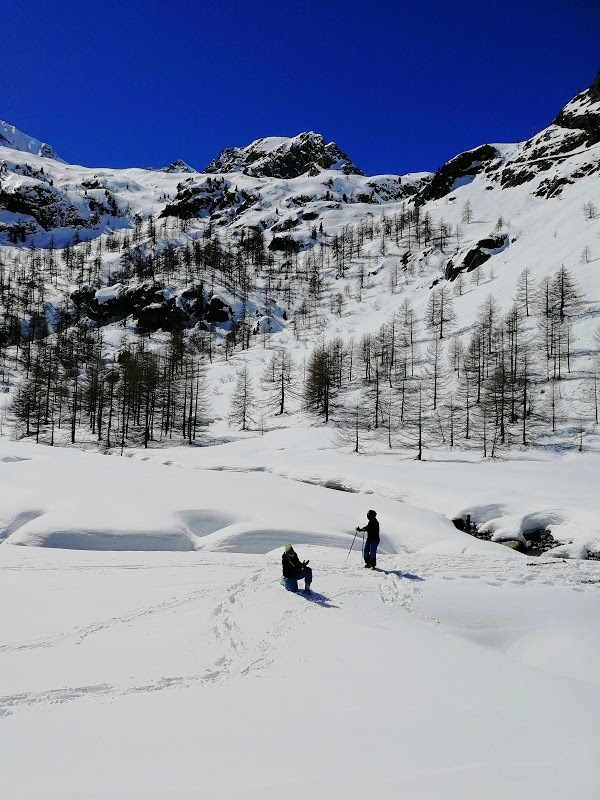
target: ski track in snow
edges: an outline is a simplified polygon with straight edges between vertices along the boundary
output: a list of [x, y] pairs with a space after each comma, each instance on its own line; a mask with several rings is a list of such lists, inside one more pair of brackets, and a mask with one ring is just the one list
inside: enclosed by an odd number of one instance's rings
[[[152, 682], [126, 687], [120, 687], [104, 683], [95, 685], [45, 690], [40, 692], [22, 693], [0, 697], [0, 717], [10, 715], [15, 707], [39, 704], [63, 703], [94, 696], [113, 696], [189, 687], [193, 684], [208, 682], [223, 682], [234, 677], [244, 676], [254, 671], [267, 668], [273, 661], [273, 649], [277, 638], [290, 628], [296, 618], [310, 611], [311, 603], [296, 611], [285, 610], [277, 622], [257, 643], [244, 635], [238, 623], [238, 618], [243, 615], [243, 606], [249, 602], [258, 589], [266, 585], [260, 582], [269, 566], [254, 571], [225, 590], [225, 598], [209, 611], [214, 620], [210, 631], [220, 646], [221, 654], [213, 663], [199, 674], [182, 676], [164, 676]], [[200, 599], [216, 599], [224, 593], [221, 588], [211, 590], [199, 589], [181, 597], [87, 626], [71, 632], [12, 645], [0, 645], [0, 652], [52, 647], [58, 644], [80, 644], [89, 636], [103, 633], [119, 625], [134, 625], [152, 614], [174, 613]]]
[[[68, 703], [76, 700], [180, 689], [203, 683], [225, 683], [271, 667], [275, 661], [278, 641], [295, 626], [303, 626], [306, 615], [319, 613], [319, 602], [285, 592], [284, 587], [274, 586], [272, 563], [268, 563], [227, 587], [201, 587], [183, 595], [87, 625], [67, 632], [0, 647], [0, 652], [12, 652], [65, 645], [80, 645], [88, 638], [106, 633], [119, 626], [132, 627], [152, 616], [176, 614], [202, 600], [218, 601], [210, 608], [207, 632], [218, 645], [219, 655], [214, 661], [196, 674], [161, 676], [154, 680], [129, 686], [122, 686], [106, 683], [50, 689], [34, 692], [22, 692], [0, 697], [0, 717], [11, 715], [17, 708], [40, 704]], [[383, 557], [388, 562], [393, 559], [393, 568], [388, 564], [372, 572], [345, 565], [323, 564], [317, 566], [317, 580], [353, 578], [351, 585], [340, 587], [335, 596], [336, 607], [344, 609], [345, 599], [375, 592], [390, 612], [408, 613], [426, 624], [439, 625], [440, 621], [423, 612], [421, 605], [429, 580], [454, 581], [480, 581], [499, 589], [508, 584], [516, 585], [533, 584], [567, 587], [576, 592], [597, 592], [600, 581], [600, 566], [589, 562], [511, 561], [479, 555], [443, 556], [432, 554], [414, 554], [410, 556]], [[244, 632], [244, 618], [261, 594], [281, 591], [282, 597], [296, 604], [291, 609], [286, 602], [281, 602], [281, 613], [258, 637]], [[161, 568], [129, 565], [126, 569]]]
[[132, 624], [149, 616], [170, 611], [191, 604], [198, 599], [210, 596], [206, 589], [199, 589], [182, 598], [174, 599], [146, 607], [130, 613], [118, 616], [77, 629], [71, 632], [33, 640], [14, 645], [0, 645], [0, 652], [14, 651], [50, 647], [67, 642], [78, 644], [88, 637], [106, 631], [119, 625], [127, 625]]
[[[319, 603], [290, 595], [291, 600], [303, 603], [297, 608], [284, 610], [273, 626], [257, 641], [243, 633], [240, 622], [245, 610], [259, 591], [273, 591], [273, 581], [265, 578], [265, 572], [272, 572], [272, 565], [252, 572], [225, 590], [225, 599], [217, 603], [210, 612], [213, 619], [211, 633], [220, 646], [221, 655], [198, 675], [174, 676], [163, 676], [153, 682], [127, 687], [120, 687], [104, 683], [94, 685], [52, 689], [38, 692], [22, 692], [0, 698], [0, 717], [11, 714], [16, 707], [40, 704], [65, 703], [84, 698], [101, 697], [183, 688], [199, 683], [225, 681], [247, 675], [254, 671], [266, 669], [273, 663], [277, 640], [295, 624], [300, 624], [304, 615], [314, 613]], [[11, 652], [39, 648], [49, 648], [61, 644], [79, 645], [88, 637], [104, 633], [119, 625], [133, 626], [151, 615], [174, 613], [200, 599], [216, 599], [224, 594], [221, 589], [207, 590], [202, 588], [180, 597], [89, 625], [70, 632], [10, 645], [0, 645], [0, 652]], [[321, 569], [322, 574], [348, 573], [348, 569]], [[339, 597], [351, 592], [342, 590]], [[395, 596], [400, 597], [402, 593], [398, 590]], [[382, 581], [387, 585], [388, 575]]]

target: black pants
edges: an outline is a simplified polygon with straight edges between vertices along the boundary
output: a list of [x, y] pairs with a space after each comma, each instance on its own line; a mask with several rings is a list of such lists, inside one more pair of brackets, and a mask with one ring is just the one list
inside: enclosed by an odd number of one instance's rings
[[376, 567], [376, 554], [379, 542], [371, 539], [367, 539], [365, 543], [364, 550], [364, 560], [366, 565]]

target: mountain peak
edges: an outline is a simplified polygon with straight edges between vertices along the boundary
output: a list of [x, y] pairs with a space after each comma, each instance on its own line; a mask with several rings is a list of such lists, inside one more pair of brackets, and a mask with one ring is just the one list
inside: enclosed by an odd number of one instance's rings
[[23, 133], [13, 126], [0, 119], [0, 146], [7, 147], [15, 150], [49, 158], [60, 161], [62, 161], [57, 154], [53, 147]]
[[177, 159], [169, 165], [162, 168], [159, 171], [166, 173], [196, 173], [197, 171], [181, 159]]
[[259, 139], [244, 147], [233, 147], [224, 149], [203, 171], [209, 173], [241, 172], [256, 177], [269, 177], [287, 179], [295, 178], [305, 174], [317, 175], [323, 169], [339, 170], [345, 174], [364, 174], [357, 168], [346, 154], [339, 149], [335, 143], [325, 143], [322, 135], [311, 131], [301, 133], [294, 137], [268, 137]]
[[600, 142], [600, 70], [589, 89], [579, 93], [563, 108], [554, 121], [555, 125], [573, 130], [584, 132], [583, 139], [587, 139], [587, 147]]

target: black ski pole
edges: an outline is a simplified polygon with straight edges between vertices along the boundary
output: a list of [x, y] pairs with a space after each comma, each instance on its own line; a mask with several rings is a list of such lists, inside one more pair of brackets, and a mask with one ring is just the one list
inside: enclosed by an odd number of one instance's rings
[[346, 564], [348, 560], [350, 553], [352, 550], [356, 537], [358, 530], [358, 528], [356, 528], [355, 534], [350, 548], [348, 552], [347, 557], [345, 563]]

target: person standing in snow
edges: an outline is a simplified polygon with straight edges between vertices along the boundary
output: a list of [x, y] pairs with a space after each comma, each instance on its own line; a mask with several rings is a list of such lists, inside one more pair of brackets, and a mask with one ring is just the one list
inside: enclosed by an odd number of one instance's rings
[[298, 580], [303, 578], [305, 582], [304, 593], [310, 593], [310, 587], [312, 580], [312, 570], [307, 566], [309, 561], [300, 561], [291, 544], [287, 544], [282, 555], [282, 565], [283, 575], [282, 582], [288, 591], [298, 592]]
[[379, 527], [379, 523], [376, 517], [376, 512], [370, 509], [367, 513], [368, 524], [363, 528], [357, 527], [356, 531], [367, 532], [367, 538], [364, 547], [364, 554], [365, 568], [376, 569], [376, 553], [380, 540]]

